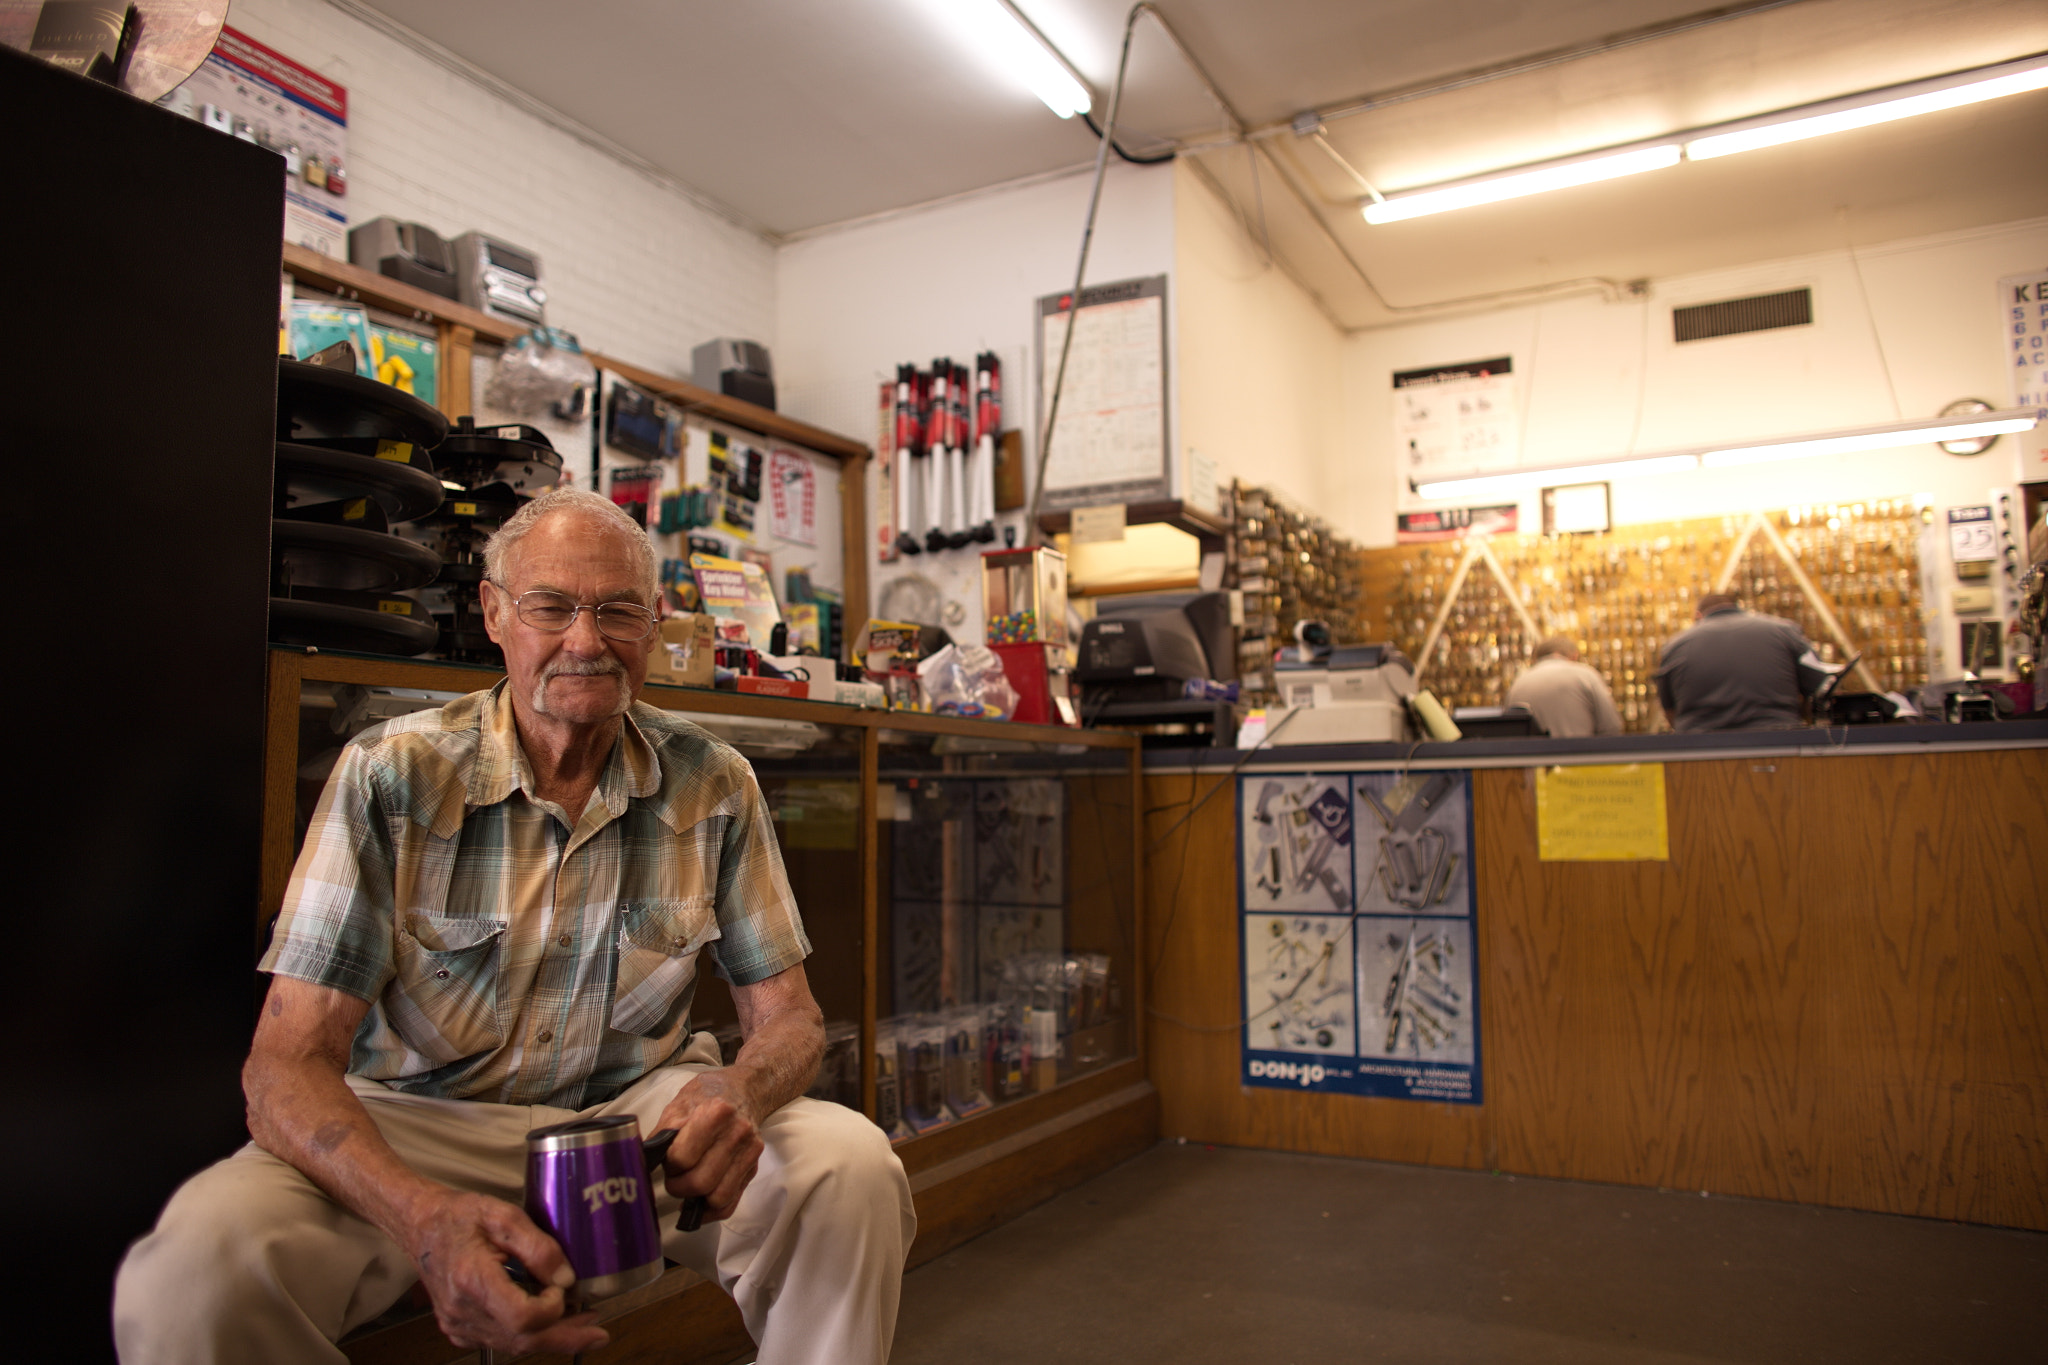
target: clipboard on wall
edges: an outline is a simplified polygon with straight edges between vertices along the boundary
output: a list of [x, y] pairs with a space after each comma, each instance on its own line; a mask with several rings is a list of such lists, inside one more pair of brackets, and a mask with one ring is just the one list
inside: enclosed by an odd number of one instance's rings
[[[1172, 496], [1167, 421], [1166, 274], [1084, 287], [1040, 505], [1046, 510], [1163, 499]], [[1039, 298], [1035, 324], [1038, 377], [1037, 419], [1042, 433], [1067, 328], [1075, 313], [1070, 290]]]

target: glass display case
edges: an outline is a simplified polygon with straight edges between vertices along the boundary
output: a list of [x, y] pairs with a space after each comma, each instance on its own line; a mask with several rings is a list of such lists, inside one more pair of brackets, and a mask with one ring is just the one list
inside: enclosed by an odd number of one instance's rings
[[[754, 767], [815, 952], [805, 967], [826, 1022], [827, 1054], [811, 1094], [861, 1109], [891, 1133], [914, 1170], [1002, 1137], [1117, 1088], [1141, 1084], [1137, 740], [1124, 734], [876, 711], [695, 689], [649, 686], [641, 698], [705, 727], [740, 750]], [[323, 785], [347, 740], [369, 726], [494, 684], [495, 669], [280, 649], [272, 650], [261, 945]], [[693, 1004], [692, 1019], [735, 1055], [740, 1036], [730, 991], [706, 971]]]
[[999, 734], [927, 733], [892, 726], [878, 733], [878, 843], [877, 1118], [901, 1142], [1033, 1095], [1136, 1055], [1132, 1018], [1137, 898], [1131, 768], [1128, 750], [1064, 742], [1021, 741]]

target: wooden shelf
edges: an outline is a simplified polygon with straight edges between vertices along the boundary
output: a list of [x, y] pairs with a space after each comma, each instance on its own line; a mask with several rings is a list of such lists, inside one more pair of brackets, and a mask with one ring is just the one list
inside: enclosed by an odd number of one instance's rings
[[[403, 282], [294, 244], [284, 245], [284, 268], [299, 280], [350, 299], [446, 327], [468, 329], [470, 336], [506, 344], [529, 331], [526, 326], [473, 309]], [[750, 403], [653, 372], [607, 355], [588, 353], [593, 364], [690, 411], [698, 412], [762, 436], [786, 440], [843, 461], [862, 461], [870, 456], [870, 448], [863, 443]]]
[[507, 343], [529, 329], [402, 282], [289, 242], [283, 249], [284, 268], [298, 280], [388, 311], [410, 315], [418, 320], [468, 328], [476, 336]]
[[[1216, 515], [1190, 506], [1177, 498], [1125, 504], [1126, 525], [1151, 524], [1166, 524], [1204, 541], [1204, 548], [1220, 548], [1229, 531], [1226, 523]], [[1041, 512], [1038, 528], [1046, 535], [1066, 534], [1071, 530], [1072, 511]]]
[[870, 446], [744, 401], [699, 387], [686, 381], [669, 378], [600, 354], [591, 354], [593, 363], [689, 411], [697, 412], [765, 436], [783, 439], [841, 460], [861, 461], [870, 457]]

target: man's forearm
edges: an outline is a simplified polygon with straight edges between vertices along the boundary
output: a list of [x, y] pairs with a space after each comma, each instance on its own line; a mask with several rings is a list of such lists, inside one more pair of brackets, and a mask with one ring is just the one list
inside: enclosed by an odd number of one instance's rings
[[777, 1010], [754, 1022], [734, 1063], [725, 1069], [742, 1093], [756, 1123], [807, 1091], [815, 1079], [823, 1052], [822, 1015], [814, 1007]]
[[387, 1143], [331, 1059], [315, 1056], [285, 1056], [254, 1052], [243, 1069], [249, 1129], [257, 1145], [300, 1170], [334, 1200], [406, 1246], [411, 1209], [421, 1197], [442, 1189], [407, 1166]]

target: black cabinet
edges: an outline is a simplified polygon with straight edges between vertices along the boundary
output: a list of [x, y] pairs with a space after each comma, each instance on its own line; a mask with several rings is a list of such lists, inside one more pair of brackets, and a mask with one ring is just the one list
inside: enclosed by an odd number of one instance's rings
[[252, 922], [260, 843], [270, 496], [283, 180], [278, 156], [0, 47], [0, 177], [9, 205], [0, 222], [4, 482], [0, 495], [11, 639], [0, 706], [10, 754], [7, 1035], [5, 1152], [15, 1275], [36, 1303], [31, 1333], [68, 1361], [112, 1357], [107, 1310], [114, 1266], [181, 1179], [244, 1140], [238, 1073], [253, 1021]]

